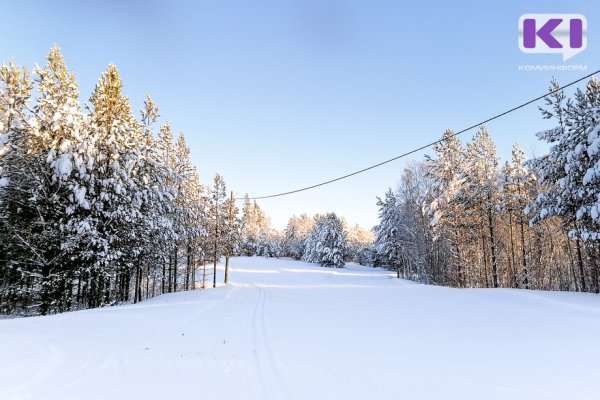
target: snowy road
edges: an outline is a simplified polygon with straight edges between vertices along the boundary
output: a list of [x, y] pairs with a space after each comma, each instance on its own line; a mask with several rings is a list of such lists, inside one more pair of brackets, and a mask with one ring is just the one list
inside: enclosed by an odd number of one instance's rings
[[401, 399], [598, 399], [600, 390], [600, 296], [589, 294], [477, 289], [461, 290], [420, 285], [394, 279], [385, 271], [356, 266], [340, 269], [327, 269], [293, 261], [256, 258], [234, 258], [231, 286], [166, 295], [139, 304], [69, 313], [57, 316], [0, 320], [0, 399]]

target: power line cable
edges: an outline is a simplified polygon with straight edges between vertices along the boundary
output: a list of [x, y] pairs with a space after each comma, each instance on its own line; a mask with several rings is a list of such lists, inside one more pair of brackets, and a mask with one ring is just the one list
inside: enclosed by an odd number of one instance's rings
[[[365, 172], [413, 154], [447, 140], [452, 137], [457, 136], [477, 127], [485, 124], [529, 105], [547, 97], [547, 96], [565, 89], [593, 76], [594, 75], [600, 73], [600, 69], [589, 74], [560, 87], [560, 88], [550, 91], [544, 94], [507, 110], [452, 134], [446, 137], [424, 145], [394, 157], [378, 163], [342, 176], [312, 185], [289, 191], [270, 195], [249, 197], [250, 200], [257, 200], [284, 196], [312, 189], [330, 184]], [[236, 200], [241, 200], [245, 198], [236, 198]]]

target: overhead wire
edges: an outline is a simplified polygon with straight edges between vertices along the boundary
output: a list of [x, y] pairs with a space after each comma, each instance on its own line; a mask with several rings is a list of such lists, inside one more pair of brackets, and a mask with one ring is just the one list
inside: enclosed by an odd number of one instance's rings
[[[462, 134], [480, 126], [495, 120], [545, 98], [552, 94], [563, 90], [593, 76], [594, 75], [600, 73], [600, 68], [591, 73], [558, 88], [550, 91], [493, 116], [444, 137], [438, 140], [428, 143], [396, 156], [369, 166], [347, 174], [315, 184], [297, 189], [269, 195], [248, 197], [249, 200], [258, 200], [285, 196], [309, 190], [343, 180], [379, 167], [418, 152], [447, 140], [451, 138]], [[246, 198], [236, 198], [236, 200], [241, 200]]]

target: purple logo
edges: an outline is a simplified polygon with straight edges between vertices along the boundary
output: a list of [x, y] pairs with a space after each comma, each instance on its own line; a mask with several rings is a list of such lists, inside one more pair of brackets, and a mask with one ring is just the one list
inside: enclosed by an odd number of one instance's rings
[[584, 50], [587, 46], [587, 20], [582, 14], [524, 14], [519, 20], [519, 48], [525, 53], [559, 53], [563, 55], [563, 61], [572, 57]]

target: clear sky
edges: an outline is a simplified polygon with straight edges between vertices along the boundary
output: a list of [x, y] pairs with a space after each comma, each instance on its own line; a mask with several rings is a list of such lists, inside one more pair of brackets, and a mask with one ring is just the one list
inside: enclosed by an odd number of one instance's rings
[[[588, 20], [588, 49], [564, 63], [587, 65], [589, 72], [600, 67], [600, 1], [547, 1], [372, 1], [314, 0], [292, 1], [108, 1], [2, 1], [2, 22], [0, 26], [0, 59], [31, 67], [42, 62], [52, 44], [60, 45], [70, 68], [77, 73], [83, 101], [88, 98], [99, 75], [110, 61], [117, 64], [134, 107], [140, 109], [145, 94], [150, 91], [161, 109], [162, 122], [168, 121], [176, 131], [184, 131], [203, 182], [208, 183], [216, 171], [222, 174], [231, 190], [257, 196], [294, 189], [341, 175], [391, 157], [440, 137], [445, 128], [458, 130], [545, 92], [553, 74], [566, 84], [587, 72], [518, 72], [520, 64], [563, 64], [561, 55], [521, 54], [518, 45], [518, 20], [523, 13], [582, 13]], [[336, 211], [349, 221], [369, 228], [377, 222], [376, 196], [398, 183], [405, 161], [401, 160], [350, 179], [304, 193], [259, 202], [279, 229], [292, 214]], [[545, 146], [535, 141], [534, 133], [549, 126], [533, 105], [488, 125], [501, 157], [508, 158], [513, 142], [521, 143], [528, 156], [545, 152]]]

